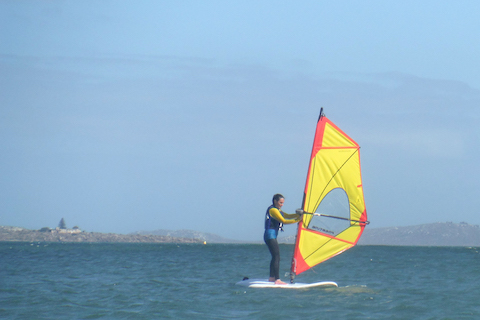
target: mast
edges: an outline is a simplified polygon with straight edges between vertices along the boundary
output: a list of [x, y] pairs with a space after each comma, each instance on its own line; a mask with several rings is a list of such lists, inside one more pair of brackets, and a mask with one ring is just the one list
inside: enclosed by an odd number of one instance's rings
[[[295, 244], [294, 251], [292, 255], [291, 269], [290, 274], [290, 282], [293, 283], [296, 275], [294, 270], [296, 269], [295, 252], [297, 249], [297, 239], [300, 227], [302, 222], [298, 222], [297, 225], [297, 231], [295, 237]], [[317, 126], [318, 126], [318, 122], [324, 117], [323, 108], [324, 107], [321, 107], [319, 115], [317, 122]], [[306, 193], [304, 191], [304, 195], [303, 195], [301, 208], [304, 210], [305, 201], [305, 197]], [[315, 143], [315, 139], [316, 135], [315, 135], [313, 143], [313, 145], [310, 158], [312, 158], [314, 150]], [[307, 171], [307, 175], [306, 179], [308, 182], [308, 178], [309, 174]]]

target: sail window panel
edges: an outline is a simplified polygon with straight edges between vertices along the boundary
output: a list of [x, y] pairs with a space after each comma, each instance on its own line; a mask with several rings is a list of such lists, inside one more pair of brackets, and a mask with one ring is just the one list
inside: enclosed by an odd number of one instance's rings
[[[321, 232], [332, 236], [336, 236], [343, 231], [351, 226], [350, 221], [345, 219], [350, 219], [350, 206], [347, 194], [342, 188], [336, 188], [332, 190], [324, 197], [316, 211], [316, 213], [323, 215], [329, 215], [327, 216], [313, 216], [309, 223], [308, 228], [309, 229]], [[344, 219], [337, 219], [342, 218]]]

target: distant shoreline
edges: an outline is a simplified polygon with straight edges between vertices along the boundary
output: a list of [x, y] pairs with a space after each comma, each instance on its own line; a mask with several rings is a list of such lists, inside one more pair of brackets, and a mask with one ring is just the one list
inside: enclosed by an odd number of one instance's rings
[[[214, 234], [188, 230], [160, 230], [136, 232], [126, 235], [122, 234], [91, 232], [80, 231], [79, 229], [53, 229], [43, 228], [39, 230], [32, 230], [23, 228], [0, 226], [0, 241], [25, 242], [50, 242], [103, 243], [196, 243], [249, 244], [263, 244], [263, 241], [242, 241], [223, 238]], [[465, 246], [480, 247], [480, 226], [466, 223], [457, 223], [448, 222], [444, 223], [434, 223], [401, 227], [371, 228], [367, 226], [362, 236], [357, 245], [415, 246]], [[279, 243], [288, 244], [293, 244], [295, 240], [295, 235], [286, 237], [279, 237]]]
[[[447, 222], [445, 223], [435, 223], [398, 227], [371, 228], [367, 226], [357, 244], [358, 245], [372, 245], [395, 246], [470, 246], [475, 247], [480, 246], [480, 227], [477, 225], [473, 225], [463, 222], [459, 223]], [[288, 236], [290, 237], [278, 238], [279, 242], [291, 244], [295, 242], [295, 236]]]
[[459, 223], [448, 222], [444, 223], [434, 223], [400, 227], [391, 227], [370, 229], [366, 228], [358, 243], [360, 245], [392, 245], [415, 246], [471, 246], [473, 247], [480, 246], [480, 227], [477, 225], [473, 225], [463, 222]]
[[0, 226], [0, 241], [21, 242], [59, 242], [92, 243], [203, 243], [201, 239], [182, 238], [167, 236], [150, 235], [128, 234], [128, 235], [109, 233], [87, 232], [83, 231], [72, 233], [63, 232], [56, 230], [43, 231], [37, 230], [33, 230], [16, 227]]

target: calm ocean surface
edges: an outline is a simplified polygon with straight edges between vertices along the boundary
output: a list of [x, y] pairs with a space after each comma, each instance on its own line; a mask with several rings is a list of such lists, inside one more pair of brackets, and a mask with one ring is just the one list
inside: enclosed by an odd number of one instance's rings
[[[336, 281], [340, 288], [318, 288], [301, 290], [253, 289], [234, 285], [245, 276], [252, 278], [267, 277], [270, 256], [265, 245], [181, 244], [100, 244], [24, 243], [0, 242], [0, 319], [272, 319], [480, 319], [480, 248], [454, 247], [424, 247], [358, 246], [296, 277], [299, 282]], [[293, 245], [281, 245], [282, 271], [288, 274]]]

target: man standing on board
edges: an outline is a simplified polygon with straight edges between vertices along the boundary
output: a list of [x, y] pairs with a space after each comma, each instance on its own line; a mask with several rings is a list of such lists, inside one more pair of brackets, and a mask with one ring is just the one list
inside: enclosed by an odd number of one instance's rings
[[287, 284], [280, 280], [279, 272], [280, 262], [280, 254], [277, 239], [279, 230], [282, 229], [283, 224], [290, 224], [299, 222], [301, 220], [303, 211], [299, 209], [296, 214], [288, 214], [282, 211], [281, 208], [284, 203], [284, 197], [280, 194], [274, 194], [272, 201], [272, 205], [267, 208], [265, 219], [265, 225], [264, 240], [271, 254], [272, 258], [270, 264], [270, 276], [268, 281], [273, 282], [276, 284]]

